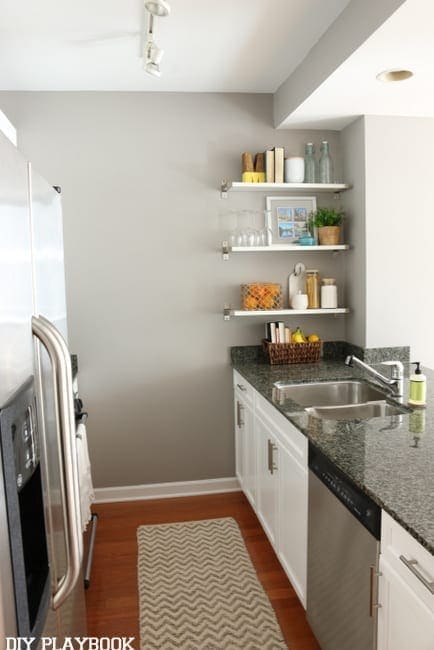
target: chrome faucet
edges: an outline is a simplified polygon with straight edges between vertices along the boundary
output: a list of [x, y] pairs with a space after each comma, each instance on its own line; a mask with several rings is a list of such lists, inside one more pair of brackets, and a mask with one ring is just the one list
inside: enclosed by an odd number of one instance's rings
[[390, 378], [383, 375], [372, 367], [353, 355], [348, 355], [345, 360], [345, 364], [350, 367], [356, 366], [362, 369], [384, 386], [390, 389], [393, 393], [394, 397], [401, 398], [403, 397], [403, 388], [404, 366], [400, 361], [388, 361], [382, 362], [383, 365], [387, 365], [391, 367], [391, 374]]

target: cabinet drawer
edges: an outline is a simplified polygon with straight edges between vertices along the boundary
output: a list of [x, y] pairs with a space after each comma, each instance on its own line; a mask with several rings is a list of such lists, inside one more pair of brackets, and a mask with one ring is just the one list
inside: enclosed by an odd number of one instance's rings
[[385, 560], [390, 563], [405, 582], [423, 601], [434, 614], [434, 557], [386, 512], [382, 511], [382, 521], [381, 552]]
[[302, 433], [290, 422], [270, 403], [256, 392], [256, 403], [255, 405], [256, 411], [268, 424], [278, 438], [280, 443], [285, 447], [300, 464], [302, 467], [307, 468], [308, 441], [306, 436]]
[[254, 388], [235, 370], [233, 372], [233, 384], [234, 390], [239, 391], [245, 400], [247, 402], [253, 405]]

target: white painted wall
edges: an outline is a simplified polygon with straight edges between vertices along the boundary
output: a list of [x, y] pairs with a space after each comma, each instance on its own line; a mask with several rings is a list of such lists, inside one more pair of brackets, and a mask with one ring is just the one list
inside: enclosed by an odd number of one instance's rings
[[283, 126], [287, 117], [306, 99], [383, 23], [407, 0], [352, 0], [310, 51], [303, 61], [274, 94], [274, 125]]
[[[79, 355], [79, 376], [81, 393], [89, 411], [89, 440], [96, 487], [210, 479], [234, 475], [233, 416], [229, 346], [260, 343], [264, 324], [253, 319], [223, 321], [222, 312], [224, 301], [239, 304], [239, 283], [274, 279], [285, 285], [295, 263], [300, 260], [343, 283], [343, 254], [336, 259], [329, 253], [235, 255], [223, 263], [218, 244], [236, 222], [231, 211], [251, 208], [262, 212], [265, 198], [258, 194], [231, 194], [227, 201], [221, 201], [218, 189], [221, 178], [239, 179], [241, 151], [259, 151], [273, 144], [285, 143], [288, 154], [301, 155], [305, 141], [329, 139], [337, 171], [340, 175], [339, 134], [331, 132], [277, 131], [272, 127], [272, 97], [268, 95], [141, 93], [0, 93], [0, 104], [18, 127], [20, 148], [33, 161], [34, 167], [52, 183], [61, 186], [64, 211], [66, 276], [71, 349]], [[294, 318], [288, 322], [331, 340], [344, 337], [344, 317]]]
[[434, 369], [434, 303], [432, 262], [434, 246], [433, 175], [434, 119], [366, 116], [365, 121], [366, 157], [366, 281], [367, 292], [366, 313], [366, 347], [411, 345], [411, 357]]
[[363, 116], [341, 132], [341, 146], [345, 181], [354, 185], [354, 189], [343, 194], [343, 205], [347, 214], [347, 237], [353, 248], [346, 257], [346, 284], [352, 313], [346, 320], [346, 340], [366, 348], [397, 346], [410, 346], [412, 359], [420, 360], [427, 367], [434, 368], [434, 307], [431, 266], [434, 237], [434, 221], [432, 203], [432, 185], [433, 173], [432, 152], [434, 148], [434, 119], [401, 117]]

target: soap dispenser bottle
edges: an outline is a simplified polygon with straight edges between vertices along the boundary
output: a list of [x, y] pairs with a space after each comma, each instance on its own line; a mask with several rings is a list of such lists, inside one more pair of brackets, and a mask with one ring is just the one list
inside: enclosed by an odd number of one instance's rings
[[421, 371], [420, 366], [420, 362], [413, 362], [412, 365], [416, 365], [416, 369], [414, 373], [410, 375], [410, 393], [408, 403], [414, 406], [426, 406], [426, 377]]

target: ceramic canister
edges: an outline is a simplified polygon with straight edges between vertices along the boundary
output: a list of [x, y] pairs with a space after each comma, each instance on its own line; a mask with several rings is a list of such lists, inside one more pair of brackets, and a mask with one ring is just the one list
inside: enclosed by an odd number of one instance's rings
[[335, 279], [331, 278], [322, 278], [323, 286], [321, 286], [321, 308], [337, 308], [337, 288], [335, 283]]
[[307, 294], [297, 293], [299, 294], [294, 295], [291, 300], [291, 307], [296, 310], [304, 310], [308, 308], [308, 298]]
[[285, 182], [294, 183], [302, 183], [304, 180], [304, 158], [300, 157], [292, 157], [285, 159]]

